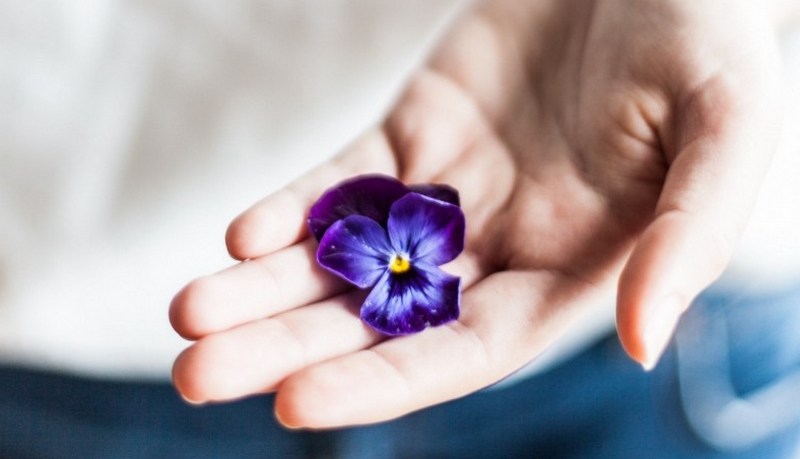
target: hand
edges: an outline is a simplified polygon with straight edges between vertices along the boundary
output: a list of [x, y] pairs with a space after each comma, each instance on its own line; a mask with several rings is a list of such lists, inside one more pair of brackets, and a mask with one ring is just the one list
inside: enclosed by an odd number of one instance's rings
[[[231, 224], [227, 237], [229, 252], [243, 262], [219, 273], [194, 280], [175, 297], [169, 314], [178, 333], [196, 341], [175, 362], [173, 382], [186, 399], [200, 402], [230, 400], [251, 394], [277, 390], [276, 414], [285, 425], [320, 428], [382, 421], [478, 390], [506, 376], [537, 356], [618, 280], [618, 332], [631, 357], [648, 367], [657, 361], [679, 317], [694, 297], [722, 272], [744, 225], [778, 135], [777, 53], [768, 16], [752, 1], [573, 0], [501, 1], [484, 2], [458, 22], [425, 67], [417, 72], [382, 126], [371, 131], [338, 157], [247, 210]], [[466, 252], [445, 268], [463, 278], [462, 316], [458, 321], [411, 336], [387, 340], [361, 324], [356, 312], [364, 293], [352, 291], [313, 262], [316, 242], [308, 238], [303, 220], [309, 207], [324, 189], [347, 177], [366, 172], [392, 173], [407, 182], [444, 182], [459, 189], [468, 224]]]

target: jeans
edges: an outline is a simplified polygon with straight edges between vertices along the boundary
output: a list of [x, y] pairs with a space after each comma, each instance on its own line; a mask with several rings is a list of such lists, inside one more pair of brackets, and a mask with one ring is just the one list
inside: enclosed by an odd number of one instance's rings
[[223, 405], [192, 407], [182, 402], [168, 384], [95, 380], [12, 367], [0, 368], [0, 458], [11, 458], [486, 458], [790, 458], [797, 454], [800, 437], [800, 378], [800, 285], [796, 288], [770, 296], [703, 294], [682, 321], [675, 339], [654, 371], [645, 372], [625, 356], [615, 336], [608, 336], [580, 354], [546, 372], [507, 387], [487, 390], [382, 424], [323, 432], [288, 431], [277, 425], [272, 416], [272, 396], [261, 396]]

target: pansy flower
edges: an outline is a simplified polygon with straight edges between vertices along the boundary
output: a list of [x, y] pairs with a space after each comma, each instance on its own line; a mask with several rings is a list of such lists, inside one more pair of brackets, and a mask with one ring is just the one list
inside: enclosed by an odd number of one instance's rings
[[439, 185], [408, 187], [390, 177], [370, 175], [349, 180], [326, 192], [312, 208], [309, 219], [310, 229], [320, 240], [316, 259], [321, 266], [362, 289], [372, 288], [361, 307], [361, 319], [380, 332], [390, 335], [402, 335], [420, 331], [427, 327], [446, 323], [459, 317], [460, 279], [441, 270], [439, 266], [452, 260], [464, 249], [465, 222], [463, 213], [458, 204], [458, 194], [453, 188]]

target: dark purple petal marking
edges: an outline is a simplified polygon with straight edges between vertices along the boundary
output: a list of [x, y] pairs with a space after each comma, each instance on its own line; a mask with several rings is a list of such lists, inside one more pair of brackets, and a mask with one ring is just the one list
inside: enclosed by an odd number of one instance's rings
[[359, 215], [351, 215], [334, 223], [325, 233], [321, 240], [317, 253], [317, 260], [320, 265], [348, 281], [361, 288], [366, 288], [375, 284], [381, 276], [388, 268], [388, 264], [392, 254], [386, 232], [382, 226], [372, 219]]
[[364, 302], [361, 309], [361, 319], [380, 332], [389, 335], [403, 335], [418, 332], [429, 326], [440, 325], [458, 318], [460, 299], [460, 279], [446, 273], [437, 267], [426, 263], [418, 263], [407, 274], [395, 275], [388, 272], [384, 273]]
[[392, 247], [397, 251], [409, 255], [413, 265], [420, 261], [436, 265], [441, 265], [454, 259], [464, 248], [465, 225], [464, 214], [459, 207], [415, 193], [409, 193], [393, 204], [390, 211], [387, 228]]
[[312, 207], [309, 213], [308, 224], [311, 231], [317, 240], [321, 240], [326, 230], [338, 220], [351, 215], [362, 215], [368, 217], [385, 226], [391, 205], [396, 201], [409, 192], [408, 188], [397, 179], [383, 175], [363, 175], [343, 182], [327, 190]]
[[410, 191], [414, 192], [442, 201], [458, 206], [460, 206], [460, 199], [458, 191], [454, 188], [448, 185], [440, 184], [417, 184], [409, 186]]

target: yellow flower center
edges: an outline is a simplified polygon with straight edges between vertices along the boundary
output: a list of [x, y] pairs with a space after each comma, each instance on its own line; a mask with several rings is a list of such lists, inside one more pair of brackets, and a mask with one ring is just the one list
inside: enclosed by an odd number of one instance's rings
[[410, 260], [402, 256], [398, 255], [394, 255], [391, 259], [389, 264], [389, 268], [393, 274], [402, 274], [407, 272], [411, 269], [411, 265]]

